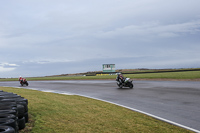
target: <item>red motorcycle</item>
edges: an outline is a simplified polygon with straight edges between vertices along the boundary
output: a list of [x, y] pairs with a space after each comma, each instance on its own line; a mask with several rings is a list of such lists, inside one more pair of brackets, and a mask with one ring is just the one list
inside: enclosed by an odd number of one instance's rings
[[24, 85], [28, 86], [28, 83], [26, 79], [24, 79], [20, 80], [21, 87], [22, 86]]

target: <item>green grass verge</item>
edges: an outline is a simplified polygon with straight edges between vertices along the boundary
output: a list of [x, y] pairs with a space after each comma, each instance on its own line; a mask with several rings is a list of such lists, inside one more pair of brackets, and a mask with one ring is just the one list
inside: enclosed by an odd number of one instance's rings
[[200, 71], [187, 71], [183, 72], [171, 72], [157, 73], [153, 73], [137, 74], [131, 74], [123, 75], [131, 78], [140, 79], [200, 79]]
[[[200, 71], [185, 71], [183, 72], [173, 72], [155, 73], [151, 73], [133, 74], [124, 74], [125, 77], [128, 77], [134, 79], [189, 79], [191, 80], [200, 79]], [[100, 76], [70, 76], [48, 77], [39, 77], [27, 78], [28, 81], [33, 80], [87, 80], [110, 79], [115, 79], [116, 77], [116, 75], [104, 75]], [[14, 79], [0, 79], [0, 81], [15, 81], [19, 80], [16, 78], [12, 78]]]
[[[34, 122], [32, 129], [31, 133], [62, 133], [71, 132], [80, 133], [85, 132], [89, 133], [100, 132], [98, 133], [107, 132], [111, 132], [134, 133], [142, 132], [149, 133], [169, 133], [173, 132], [180, 133], [187, 133], [192, 132], [187, 130], [158, 120], [143, 114], [132, 111], [128, 109], [104, 102], [78, 96], [71, 96], [58, 94], [48, 93], [32, 90], [23, 89], [6, 87], [0, 87], [0, 90], [16, 93], [28, 99], [29, 101], [28, 108]], [[19, 133], [26, 132], [26, 131], [21, 131]]]

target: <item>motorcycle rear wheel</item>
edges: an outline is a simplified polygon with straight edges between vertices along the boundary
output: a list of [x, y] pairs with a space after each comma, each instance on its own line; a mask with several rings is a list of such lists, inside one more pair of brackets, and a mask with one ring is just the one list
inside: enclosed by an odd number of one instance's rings
[[119, 88], [123, 88], [123, 85], [122, 84], [117, 86], [119, 86]]

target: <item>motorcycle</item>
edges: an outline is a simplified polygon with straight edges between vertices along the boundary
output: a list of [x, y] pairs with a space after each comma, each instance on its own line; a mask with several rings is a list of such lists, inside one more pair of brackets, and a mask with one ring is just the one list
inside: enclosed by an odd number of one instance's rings
[[21, 86], [25, 85], [28, 86], [29, 85], [26, 79], [22, 79], [24, 80], [20, 80], [20, 82]]
[[132, 82], [133, 81], [129, 79], [131, 78], [125, 78], [125, 79], [124, 83], [123, 83], [118, 80], [117, 79], [117, 84], [120, 88], [127, 87], [131, 88], [131, 90], [134, 86]]

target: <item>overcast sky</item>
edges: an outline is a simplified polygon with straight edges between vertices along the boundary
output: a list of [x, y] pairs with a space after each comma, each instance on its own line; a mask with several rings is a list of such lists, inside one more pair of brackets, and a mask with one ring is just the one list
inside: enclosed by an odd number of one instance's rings
[[119, 0], [27, 0], [0, 0], [0, 78], [5, 77], [19, 77], [20, 75], [24, 77], [39, 76], [96, 71], [102, 70], [102, 64], [112, 63], [116, 65], [116, 69], [145, 68], [200, 68], [200, 0]]

